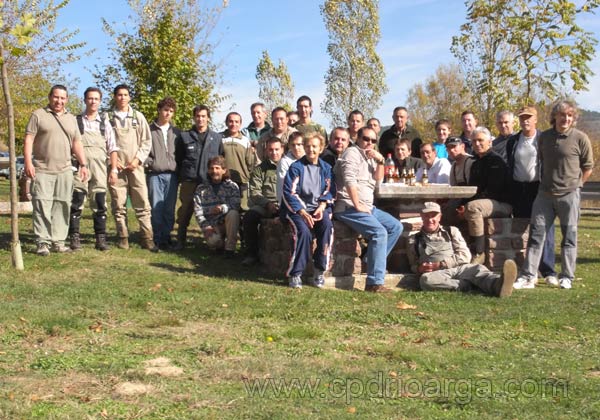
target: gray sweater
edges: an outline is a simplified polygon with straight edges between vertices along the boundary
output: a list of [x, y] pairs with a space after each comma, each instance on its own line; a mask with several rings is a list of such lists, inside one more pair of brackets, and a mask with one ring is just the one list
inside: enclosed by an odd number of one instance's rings
[[167, 132], [167, 141], [165, 145], [163, 133], [161, 129], [156, 123], [156, 121], [150, 124], [151, 140], [152, 144], [150, 152], [144, 164], [147, 172], [154, 173], [175, 172], [177, 168], [175, 157], [175, 139], [179, 134], [179, 130], [171, 125]]

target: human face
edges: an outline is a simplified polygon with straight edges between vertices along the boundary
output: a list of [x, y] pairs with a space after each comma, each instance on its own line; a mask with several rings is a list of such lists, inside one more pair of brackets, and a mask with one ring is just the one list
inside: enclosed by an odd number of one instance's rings
[[448, 155], [451, 160], [456, 160], [457, 157], [465, 154], [464, 142], [463, 144], [462, 142], [458, 144], [451, 144], [446, 146], [446, 148]]
[[425, 162], [428, 167], [432, 166], [436, 156], [435, 150], [433, 148], [430, 144], [426, 144], [421, 148], [420, 152], [422, 160]]
[[305, 152], [304, 147], [303, 137], [298, 137], [293, 140], [293, 141], [288, 143], [288, 148], [289, 150], [292, 154], [295, 159], [299, 159], [304, 156]]
[[115, 99], [114, 97], [117, 111], [126, 111], [128, 108], [130, 101], [130, 95], [128, 90], [126, 89], [120, 89], [116, 92]]
[[288, 116], [288, 123], [289, 125], [293, 125], [297, 122], [299, 118], [297, 113], [293, 113]]
[[84, 97], [84, 101], [86, 108], [86, 114], [95, 115], [98, 111], [101, 101], [101, 96], [99, 92], [91, 91], [87, 93], [85, 99]]
[[241, 118], [239, 115], [233, 114], [227, 117], [226, 123], [230, 135], [236, 135], [240, 132], [241, 126]]
[[573, 125], [575, 121], [575, 113], [574, 109], [570, 108], [564, 111], [560, 111], [556, 114], [555, 121], [555, 128], [559, 133], [563, 133], [570, 129]]
[[312, 112], [312, 108], [308, 100], [303, 100], [297, 104], [297, 111], [299, 115], [300, 120], [305, 120], [310, 119], [310, 117]]
[[373, 129], [364, 129], [362, 132], [362, 136], [357, 137], [357, 145], [361, 148], [365, 150], [373, 150], [375, 145], [377, 142], [377, 137]]
[[319, 139], [315, 137], [313, 137], [306, 142], [304, 146], [306, 157], [311, 164], [315, 164], [318, 162], [319, 156], [323, 149]]
[[396, 158], [400, 161], [404, 161], [407, 157], [411, 155], [411, 151], [410, 151], [405, 143], [399, 143], [395, 145], [394, 152]]
[[436, 131], [438, 143], [445, 143], [450, 134], [450, 128], [445, 124], [440, 124], [436, 129]]
[[283, 151], [282, 146], [280, 142], [272, 142], [267, 144], [267, 155], [272, 162], [277, 163], [281, 159]]
[[272, 114], [273, 131], [278, 134], [284, 132], [286, 129], [288, 124], [288, 120], [287, 113], [284, 111], [278, 111]]
[[194, 122], [198, 131], [200, 132], [204, 132], [207, 130], [209, 122], [209, 118], [207, 110], [202, 110], [198, 111], [194, 116]]
[[393, 120], [398, 131], [405, 130], [408, 119], [408, 115], [407, 111], [403, 110], [397, 110], [393, 115]]
[[462, 116], [461, 120], [463, 131], [467, 135], [471, 133], [476, 127], [477, 126], [477, 122], [474, 116], [474, 115], [469, 113], [469, 114]]
[[174, 115], [175, 111], [172, 107], [167, 106], [163, 106], [158, 112], [158, 124], [162, 126], [168, 124], [172, 119]]
[[512, 134], [514, 130], [514, 118], [509, 115], [503, 115], [496, 120], [496, 126], [501, 136], [508, 136]]
[[429, 212], [425, 213], [421, 213], [421, 217], [423, 222], [422, 227], [423, 231], [427, 233], [432, 233], [436, 231], [439, 227], [440, 222], [441, 218], [441, 213], [437, 212]]
[[329, 141], [330, 147], [339, 155], [345, 151], [349, 144], [349, 136], [345, 131], [341, 130], [335, 130]]
[[358, 130], [364, 126], [364, 121], [363, 117], [359, 114], [354, 114], [349, 117], [348, 122], [349, 127], [350, 131], [354, 133], [358, 132]]
[[223, 176], [225, 174], [226, 170], [221, 166], [216, 164], [214, 165], [210, 165], [208, 168], [208, 174], [210, 179], [213, 184], [218, 184], [222, 182]]
[[52, 111], [57, 114], [62, 114], [65, 110], [65, 106], [68, 101], [68, 95], [66, 91], [62, 89], [55, 88], [48, 97], [49, 101], [49, 106]]
[[529, 137], [530, 137], [535, 133], [536, 129], [537, 121], [537, 117], [534, 115], [521, 115], [519, 118], [519, 122], [524, 134]]
[[368, 121], [367, 126], [368, 127], [374, 130], [378, 135], [381, 130], [381, 127], [377, 119], [372, 119]]
[[491, 140], [486, 137], [484, 133], [479, 133], [471, 139], [472, 148], [474, 152], [479, 156], [481, 156], [489, 150], [491, 146]]
[[253, 120], [255, 126], [259, 128], [263, 127], [265, 123], [266, 113], [264, 107], [260, 106], [255, 106], [251, 111], [252, 120]]

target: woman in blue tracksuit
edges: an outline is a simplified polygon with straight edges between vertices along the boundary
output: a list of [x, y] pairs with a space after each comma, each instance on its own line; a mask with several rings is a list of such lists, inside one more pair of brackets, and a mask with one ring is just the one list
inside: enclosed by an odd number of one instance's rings
[[317, 246], [313, 254], [314, 272], [313, 285], [320, 288], [324, 285], [324, 272], [328, 268], [333, 240], [332, 205], [335, 194], [335, 185], [332, 181], [332, 170], [331, 166], [318, 157], [325, 147], [325, 139], [320, 133], [311, 133], [304, 138], [305, 156], [292, 164], [289, 169], [284, 181], [283, 192], [283, 205], [281, 217], [289, 222], [292, 230], [292, 253], [286, 275], [289, 277], [289, 285], [293, 288], [302, 288], [301, 276], [311, 255], [313, 232], [317, 241]]

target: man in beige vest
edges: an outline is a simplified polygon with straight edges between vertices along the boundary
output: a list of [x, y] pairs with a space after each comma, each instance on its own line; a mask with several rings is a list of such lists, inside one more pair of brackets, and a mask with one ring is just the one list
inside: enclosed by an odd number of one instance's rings
[[72, 251], [63, 244], [68, 234], [69, 211], [73, 184], [73, 174], [71, 164], [71, 155], [74, 154], [79, 164], [79, 175], [84, 182], [88, 177], [87, 165], [76, 120], [65, 108], [68, 98], [67, 88], [62, 85], [53, 85], [48, 96], [49, 102], [48, 107], [38, 109], [33, 112], [27, 125], [24, 143], [25, 174], [33, 179], [32, 190], [32, 201], [33, 211], [32, 215], [33, 229], [37, 244], [37, 255], [46, 256], [51, 251], [60, 253]]
[[157, 253], [158, 249], [154, 244], [151, 223], [151, 207], [149, 201], [145, 173], [142, 165], [148, 156], [151, 148], [151, 138], [150, 129], [146, 119], [139, 111], [134, 111], [129, 104], [130, 100], [130, 88], [122, 83], [114, 88], [114, 95], [115, 109], [109, 113], [109, 120], [115, 132], [118, 159], [116, 168], [111, 169], [109, 181], [110, 185], [111, 205], [116, 224], [117, 234], [119, 238], [118, 247], [122, 249], [129, 249], [126, 200], [129, 194], [140, 227], [141, 247]]

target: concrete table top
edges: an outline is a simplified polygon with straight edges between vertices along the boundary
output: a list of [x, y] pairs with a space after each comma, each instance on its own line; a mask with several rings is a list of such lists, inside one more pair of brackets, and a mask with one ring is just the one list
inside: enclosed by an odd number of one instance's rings
[[477, 187], [471, 186], [453, 186], [441, 184], [430, 184], [426, 186], [406, 186], [402, 184], [392, 183], [381, 183], [376, 189], [375, 196], [380, 199], [388, 199], [415, 200], [438, 199], [465, 198], [471, 197], [477, 193]]

